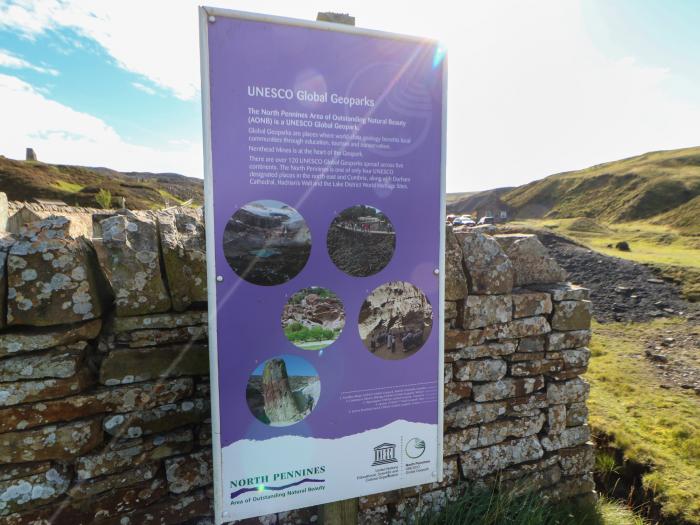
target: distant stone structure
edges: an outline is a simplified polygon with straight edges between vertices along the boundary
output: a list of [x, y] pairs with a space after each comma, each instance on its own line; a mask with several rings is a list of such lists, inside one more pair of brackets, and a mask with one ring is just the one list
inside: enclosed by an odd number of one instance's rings
[[355, 26], [355, 17], [348, 14], [343, 13], [325, 12], [319, 12], [317, 15], [317, 21], [329, 22]]
[[[69, 219], [54, 215], [25, 223], [16, 233], [0, 235], [0, 524], [5, 525], [173, 524], [208, 525], [212, 523], [212, 469], [208, 366], [204, 227], [201, 210], [177, 208], [156, 212], [94, 211], [89, 236], [73, 236]], [[564, 282], [566, 276], [533, 235], [490, 236], [478, 230], [455, 234], [449, 226], [446, 233], [444, 439], [444, 481], [360, 498], [358, 524], [402, 523], [416, 508], [439, 508], [458, 496], [465, 485], [510, 487], [538, 491], [550, 500], [593, 495], [593, 452], [587, 418], [588, 385], [580, 376], [588, 366], [591, 310], [587, 290]], [[318, 508], [308, 508], [245, 521], [249, 523], [299, 524], [318, 521]]]
[[36, 153], [33, 148], [29, 147], [27, 148], [26, 149], [25, 160], [28, 161], [38, 161]]

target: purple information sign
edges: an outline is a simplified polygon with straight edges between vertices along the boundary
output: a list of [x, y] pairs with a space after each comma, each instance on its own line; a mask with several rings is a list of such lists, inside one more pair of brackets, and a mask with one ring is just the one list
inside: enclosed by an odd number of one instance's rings
[[442, 254], [444, 246], [444, 51], [433, 41], [358, 29], [334, 24], [299, 21], [204, 8], [200, 12], [205, 137], [206, 195], [216, 514], [219, 523], [438, 481], [442, 474]]

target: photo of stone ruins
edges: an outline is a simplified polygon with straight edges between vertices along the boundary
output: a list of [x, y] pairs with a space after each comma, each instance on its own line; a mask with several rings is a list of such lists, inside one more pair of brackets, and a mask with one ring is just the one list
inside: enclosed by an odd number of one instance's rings
[[285, 335], [289, 341], [298, 347], [307, 350], [320, 350], [329, 346], [338, 338], [345, 325], [345, 315], [342, 302], [336, 294], [326, 288], [318, 287], [309, 287], [301, 290], [293, 295], [284, 307], [281, 321]]
[[357, 205], [344, 210], [337, 215], [332, 222], [327, 235], [327, 247], [330, 258], [339, 269], [352, 276], [359, 277], [364, 277], [376, 274], [387, 266], [391, 260], [395, 249], [396, 237], [393, 225], [387, 216], [375, 207], [364, 205]]
[[[249, 379], [246, 390], [246, 397], [247, 403], [253, 415], [260, 421], [270, 426], [281, 427], [292, 425], [302, 420], [312, 412], [319, 400], [321, 388], [320, 380], [317, 374], [308, 375], [308, 370], [313, 370], [311, 366], [302, 359], [295, 356], [284, 356], [267, 360], [255, 370]], [[307, 375], [300, 375], [303, 370], [307, 371]]]
[[425, 295], [413, 284], [401, 281], [395, 281], [379, 286], [368, 296], [361, 307], [358, 326], [361, 339], [372, 354], [383, 359], [398, 360], [407, 358], [419, 351], [431, 333], [433, 316], [431, 306]]
[[233, 214], [225, 229], [223, 237], [223, 247], [225, 256], [230, 266], [240, 277], [254, 284], [268, 286], [281, 284], [295, 277], [305, 266], [311, 251], [311, 237], [310, 232], [302, 216], [293, 208], [282, 202], [270, 200], [259, 200], [247, 204]]

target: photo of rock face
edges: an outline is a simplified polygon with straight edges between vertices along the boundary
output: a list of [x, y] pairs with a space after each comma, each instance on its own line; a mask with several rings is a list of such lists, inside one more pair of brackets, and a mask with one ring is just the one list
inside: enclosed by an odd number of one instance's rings
[[249, 378], [246, 391], [247, 404], [253, 415], [262, 422], [271, 426], [288, 426], [296, 423], [307, 417], [314, 409], [319, 399], [321, 386], [319, 377], [313, 366], [300, 357], [286, 355], [267, 360], [256, 368]]
[[304, 219], [295, 209], [282, 202], [271, 200], [260, 200], [248, 203], [234, 213], [226, 226], [223, 237], [223, 247], [225, 256], [230, 266], [240, 277], [253, 284], [268, 286], [282, 284], [295, 277], [305, 266], [311, 251], [311, 235]]
[[394, 281], [379, 286], [366, 298], [361, 308], [359, 318], [359, 333], [364, 344], [372, 354], [383, 359], [392, 360], [404, 359], [418, 352], [429, 336], [432, 328], [432, 308], [427, 298], [420, 289], [410, 283], [402, 281]]
[[345, 324], [345, 315], [342, 302], [336, 294], [326, 288], [318, 287], [307, 287], [292, 295], [284, 308], [281, 321], [285, 335], [289, 341], [298, 347], [307, 350], [320, 350], [332, 344], [339, 336]]
[[382, 270], [391, 260], [395, 249], [396, 237], [392, 223], [386, 215], [376, 208], [365, 205], [357, 205], [344, 210], [335, 217], [330, 226], [327, 236], [327, 247], [329, 255], [335, 265], [344, 272], [352, 276], [363, 277], [375, 274]]

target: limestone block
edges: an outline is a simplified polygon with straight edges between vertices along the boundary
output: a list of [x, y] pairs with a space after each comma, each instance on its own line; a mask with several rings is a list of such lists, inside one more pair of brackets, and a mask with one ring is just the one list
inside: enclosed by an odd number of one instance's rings
[[208, 349], [206, 345], [196, 344], [191, 345], [187, 344], [182, 346], [116, 350], [109, 353], [102, 363], [100, 370], [100, 382], [105, 385], [110, 386], [150, 380], [165, 377], [177, 377], [191, 375], [207, 375], [209, 371], [208, 356]]
[[482, 384], [473, 386], [473, 397], [475, 401], [480, 402], [494, 401], [509, 398], [521, 397], [541, 389], [545, 386], [543, 377], [539, 376], [538, 377], [514, 378], [506, 378], [495, 382]]
[[574, 447], [586, 443], [590, 438], [590, 429], [587, 424], [581, 426], [568, 428], [557, 434], [549, 434], [541, 438], [542, 447], [547, 451], [552, 451], [561, 449]]
[[537, 316], [513, 320], [507, 323], [489, 326], [484, 329], [484, 334], [487, 340], [508, 339], [512, 339], [530, 337], [547, 334], [551, 331], [550, 324], [544, 316]]
[[92, 450], [100, 444], [103, 436], [100, 422], [96, 420], [91, 420], [59, 425], [46, 426], [34, 430], [11, 432], [0, 435], [0, 463], [13, 463], [50, 460], [69, 460]]
[[159, 239], [156, 221], [146, 214], [137, 215], [125, 210], [123, 213], [99, 219], [99, 228], [103, 236], [93, 240], [101, 267], [110, 284], [115, 296], [115, 304], [117, 316], [130, 316], [164, 312], [170, 309], [171, 301], [161, 272]]
[[483, 330], [445, 330], [445, 348], [447, 351], [467, 347], [465, 346], [479, 345], [483, 343], [485, 339]]
[[495, 240], [500, 244], [512, 264], [514, 277], [514, 285], [519, 286], [544, 283], [556, 283], [564, 281], [568, 275], [549, 254], [546, 248], [541, 243], [535, 234], [506, 234], [494, 236]]
[[[79, 480], [84, 480], [107, 474], [111, 474], [176, 455], [189, 453], [192, 448], [194, 436], [191, 429], [183, 429], [166, 434], [162, 434], [148, 437], [117, 442], [113, 446], [93, 455], [79, 457], [76, 461], [76, 473]], [[101, 426], [98, 421], [98, 427], [101, 432]]]
[[94, 479], [86, 480], [76, 484], [69, 490], [69, 496], [74, 499], [83, 499], [124, 487], [135, 485], [142, 482], [152, 480], [157, 474], [161, 464], [153, 462], [141, 465], [117, 474], [109, 475]]
[[462, 381], [451, 381], [444, 384], [444, 405], [448, 406], [463, 399], [468, 399], [471, 395], [472, 389], [472, 385], [470, 382]]
[[125, 387], [101, 389], [87, 395], [78, 395], [56, 400], [18, 406], [0, 410], [0, 433], [17, 429], [22, 430], [52, 423], [65, 422], [102, 413], [118, 413], [131, 412], [136, 410], [145, 411], [159, 405], [172, 404], [192, 394], [193, 389], [192, 378], [182, 378], [160, 383], [144, 383]]
[[191, 342], [207, 340], [208, 334], [207, 324], [197, 326], [186, 326], [168, 329], [160, 329], [138, 330], [130, 332], [122, 332], [115, 337], [116, 342], [125, 344], [132, 348], [136, 348], [183, 342]]
[[584, 347], [576, 349], [564, 350], [560, 352], [566, 369], [571, 369], [575, 368], [578, 369], [587, 367], [589, 362], [591, 353], [589, 349]]
[[456, 301], [464, 299], [467, 294], [467, 282], [463, 264], [463, 256], [459, 241], [453, 232], [451, 226], [447, 225], [446, 230], [445, 259], [445, 300], [450, 301]]
[[588, 416], [588, 410], [585, 402], [579, 402], [570, 404], [567, 408], [566, 423], [566, 427], [573, 427], [583, 425], [587, 422]]
[[50, 217], [22, 228], [17, 240], [10, 248], [7, 260], [7, 324], [41, 326], [75, 323], [100, 317], [102, 313], [99, 276], [96, 271], [93, 251], [84, 238], [73, 239], [67, 233], [69, 222], [65, 217]]
[[513, 465], [542, 458], [544, 452], [537, 436], [529, 436], [524, 438], [511, 440], [484, 448], [473, 449], [463, 454], [461, 463], [464, 476], [469, 480], [480, 478]]
[[595, 464], [595, 450], [592, 443], [586, 443], [586, 444], [573, 448], [559, 450], [558, 454], [562, 472], [566, 476], [573, 476], [592, 472]]
[[149, 409], [137, 411], [127, 414], [117, 414], [106, 417], [103, 423], [104, 430], [111, 435], [126, 438], [135, 438], [156, 433], [166, 432], [185, 425], [199, 423], [210, 416], [209, 400], [199, 399], [194, 399], [164, 405]]
[[585, 347], [590, 343], [591, 333], [587, 328], [582, 330], [579, 330], [563, 332], [558, 332], [554, 331], [547, 335], [547, 351], [555, 351]]
[[463, 402], [446, 409], [444, 418], [446, 427], [459, 428], [465, 428], [474, 425], [493, 421], [502, 415], [506, 414], [506, 410], [507, 406], [505, 402], [485, 403]]
[[575, 378], [570, 380], [561, 382], [550, 382], [547, 386], [547, 399], [552, 404], [565, 404], [583, 402], [587, 399], [590, 388], [590, 385], [581, 378]]
[[188, 208], [177, 208], [157, 212], [157, 217], [164, 264], [173, 307], [177, 311], [184, 311], [193, 303], [207, 301], [206, 262], [206, 248], [204, 222], [201, 208], [194, 209]]
[[473, 230], [456, 234], [462, 245], [463, 256], [469, 284], [469, 294], [509, 294], [513, 286], [513, 267], [511, 262], [494, 238]]
[[26, 509], [47, 504], [57, 499], [65, 494], [70, 484], [71, 478], [69, 473], [63, 466], [56, 466], [38, 474], [7, 481], [0, 481], [0, 516], [22, 511]]
[[446, 362], [451, 362], [461, 360], [469, 360], [489, 357], [508, 356], [516, 351], [516, 344], [509, 342], [503, 343], [491, 342], [493, 343], [482, 344], [475, 346], [468, 346], [446, 354]]
[[52, 463], [48, 461], [39, 462], [11, 465], [0, 465], [0, 481], [6, 481], [30, 476], [43, 473], [47, 471], [52, 467]]
[[128, 317], [118, 317], [113, 320], [112, 330], [116, 333], [148, 329], [152, 330], [159, 329], [169, 329], [206, 324], [208, 321], [207, 311], [188, 311], [181, 313], [165, 313]]
[[541, 375], [547, 375], [562, 370], [563, 366], [563, 361], [560, 359], [531, 359], [512, 363], [510, 369], [510, 375], [513, 377], [529, 377]]
[[548, 293], [525, 291], [521, 289], [512, 294], [513, 312], [513, 318], [531, 317], [541, 315], [547, 315], [551, 313], [552, 309], [552, 302], [551, 297]]
[[9, 217], [8, 202], [7, 196], [4, 192], [0, 192], [0, 233], [3, 233], [7, 231], [8, 221]]
[[508, 417], [529, 417], [538, 415], [542, 409], [546, 409], [548, 404], [545, 392], [538, 392], [533, 394], [505, 400], [506, 407], [506, 411], [505, 415]]
[[509, 438], [520, 438], [530, 436], [538, 433], [542, 428], [546, 418], [542, 412], [537, 415], [532, 417], [499, 420], [489, 423], [480, 426], [479, 434], [477, 442], [477, 447], [484, 447], [493, 445], [504, 441]]
[[60, 347], [48, 352], [34, 353], [0, 360], [0, 382], [11, 382], [28, 379], [57, 378], [67, 378], [76, 374], [82, 364], [85, 346], [78, 344]]
[[[4, 234], [0, 224], [0, 330], [6, 326], [6, 318], [5, 313], [6, 309], [7, 289], [7, 273], [6, 269], [8, 253], [11, 247], [15, 242], [13, 237]], [[0, 211], [0, 223], [2, 222], [1, 209]], [[5, 195], [0, 192], [0, 200], [2, 195]], [[3, 204], [0, 202], [0, 208]]]
[[5, 333], [0, 334], [0, 358], [22, 353], [39, 351], [63, 345], [71, 344], [80, 341], [85, 341], [94, 339], [99, 335], [102, 324], [101, 320], [97, 319], [68, 327], [57, 328], [49, 327], [34, 328], [29, 332]]
[[477, 447], [477, 445], [479, 434], [479, 427], [475, 426], [454, 432], [446, 432], [443, 436], [443, 454], [447, 456], [464, 452]]
[[595, 483], [592, 475], [584, 475], [573, 477], [565, 477], [557, 484], [549, 489], [547, 494], [548, 500], [553, 502], [571, 499], [576, 496], [591, 494], [595, 489]]
[[592, 303], [589, 301], [562, 301], [555, 304], [554, 311], [551, 322], [553, 330], [565, 331], [586, 330], [590, 328], [592, 313]]
[[504, 377], [507, 371], [507, 366], [506, 362], [500, 359], [482, 359], [484, 360], [465, 361], [461, 360], [455, 363], [455, 378], [459, 381], [496, 381]]
[[182, 494], [190, 491], [196, 488], [205, 487], [212, 483], [212, 455], [210, 450], [204, 450], [192, 454], [188, 456], [169, 459], [165, 460], [165, 470], [169, 491], [174, 494]]
[[529, 337], [525, 337], [520, 339], [518, 344], [517, 351], [519, 353], [537, 353], [545, 351], [546, 336], [531, 336]]
[[452, 320], [457, 318], [457, 303], [454, 301], [444, 301], [444, 316], [445, 320]]
[[562, 432], [566, 428], [567, 412], [565, 405], [551, 405], [548, 410], [548, 432], [551, 434], [556, 434]]
[[16, 405], [22, 403], [30, 403], [35, 401], [55, 399], [82, 392], [94, 384], [95, 380], [87, 368], [82, 368], [76, 375], [63, 379], [49, 379], [22, 381], [7, 383], [0, 383], [0, 407]]
[[464, 326], [469, 329], [482, 328], [491, 325], [510, 322], [512, 318], [512, 301], [510, 295], [470, 295], [465, 299], [464, 318]]
[[558, 302], [568, 300], [590, 300], [590, 292], [588, 289], [566, 282], [568, 283], [546, 284], [536, 284], [527, 287], [530, 289], [547, 293], [551, 295], [553, 301]]

